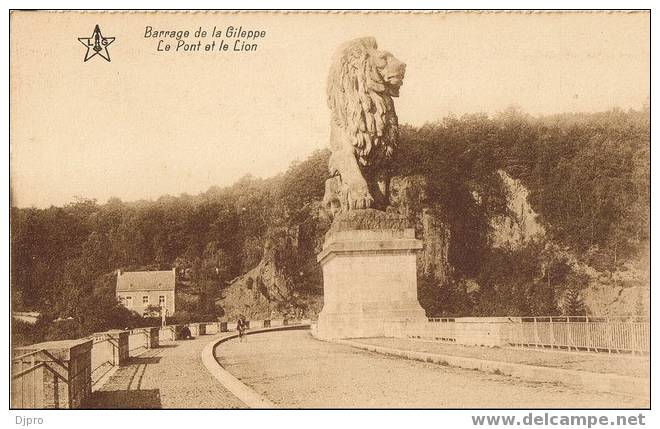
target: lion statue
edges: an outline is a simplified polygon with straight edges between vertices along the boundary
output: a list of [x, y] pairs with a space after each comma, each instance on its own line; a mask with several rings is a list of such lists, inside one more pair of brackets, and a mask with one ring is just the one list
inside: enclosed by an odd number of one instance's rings
[[348, 41], [339, 48], [333, 59], [327, 85], [328, 105], [331, 111], [330, 157], [329, 168], [331, 178], [326, 181], [323, 204], [332, 217], [339, 212], [371, 208], [385, 210], [389, 201], [389, 161], [397, 146], [398, 136], [398, 121], [392, 97], [397, 97], [404, 78], [406, 65], [387, 51], [378, 50], [376, 40], [371, 36]]

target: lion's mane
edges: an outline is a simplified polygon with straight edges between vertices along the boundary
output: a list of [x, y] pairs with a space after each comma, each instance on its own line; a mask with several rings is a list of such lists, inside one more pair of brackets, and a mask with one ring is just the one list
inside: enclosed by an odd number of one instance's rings
[[349, 41], [340, 47], [333, 60], [327, 84], [328, 105], [332, 113], [332, 120], [347, 132], [355, 151], [359, 163], [364, 166], [368, 166], [390, 156], [397, 145], [398, 137], [398, 122], [391, 96], [386, 91], [385, 82], [369, 60], [370, 52], [378, 50], [376, 41], [372, 36]]

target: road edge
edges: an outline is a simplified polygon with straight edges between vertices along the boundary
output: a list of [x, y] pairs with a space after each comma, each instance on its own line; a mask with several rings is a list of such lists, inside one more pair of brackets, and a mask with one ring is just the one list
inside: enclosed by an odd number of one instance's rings
[[374, 345], [348, 340], [334, 340], [333, 342], [381, 354], [400, 357], [408, 359], [462, 368], [502, 374], [521, 378], [529, 381], [557, 383], [609, 393], [618, 393], [640, 398], [649, 399], [650, 393], [648, 379], [644, 378], [590, 372], [505, 362], [433, 353], [406, 350]]
[[[228, 390], [249, 408], [264, 409], [268, 409], [279, 408], [276, 404], [257, 392], [253, 389], [242, 382], [221, 366], [215, 359], [215, 348], [224, 342], [238, 337], [238, 332], [230, 332], [225, 335], [214, 339], [207, 344], [202, 351], [201, 356], [202, 363], [211, 374], [217, 380]], [[261, 328], [247, 331], [246, 334], [251, 335], [276, 331], [291, 330], [309, 329], [310, 324], [297, 324], [295, 325], [288, 325], [269, 328]]]

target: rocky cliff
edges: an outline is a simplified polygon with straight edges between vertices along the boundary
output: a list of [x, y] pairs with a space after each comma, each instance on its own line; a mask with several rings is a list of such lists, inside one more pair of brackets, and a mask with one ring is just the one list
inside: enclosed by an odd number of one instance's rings
[[[650, 300], [650, 274], [648, 258], [643, 256], [637, 260], [624, 264], [613, 271], [597, 268], [588, 263], [589, 253], [598, 253], [596, 247], [580, 258], [568, 248], [560, 248], [552, 243], [551, 239], [546, 236], [545, 230], [538, 220], [538, 216], [529, 203], [529, 192], [519, 181], [510, 177], [507, 173], [500, 171], [503, 182], [507, 189], [509, 215], [498, 218], [493, 220], [493, 246], [501, 246], [520, 247], [530, 240], [546, 240], [549, 246], [554, 246], [574, 272], [578, 273], [583, 282], [579, 287], [588, 314], [597, 315], [648, 315]], [[559, 296], [560, 306], [564, 297]]]
[[[314, 317], [322, 308], [322, 275], [314, 257], [321, 249], [325, 233], [331, 224], [318, 203], [313, 217], [303, 225], [284, 228], [273, 228], [264, 242], [263, 256], [258, 265], [236, 279], [224, 290], [216, 303], [224, 309], [226, 317], [234, 318], [241, 314], [253, 318], [269, 318], [303, 316]], [[515, 249], [534, 241], [546, 243], [558, 253], [579, 276], [582, 282], [579, 286], [581, 296], [589, 314], [607, 315], [648, 314], [649, 276], [648, 264], [642, 261], [626, 264], [615, 272], [599, 271], [571, 252], [552, 243], [528, 199], [530, 192], [519, 182], [500, 170], [499, 174], [506, 191], [508, 204], [507, 214], [491, 219], [491, 246]], [[476, 278], [464, 277], [458, 280], [450, 261], [451, 227], [441, 204], [430, 204], [426, 193], [427, 181], [422, 175], [392, 177], [391, 185], [391, 204], [388, 210], [405, 216], [415, 228], [417, 237], [423, 241], [424, 247], [418, 255], [418, 278], [431, 283], [426, 287], [447, 289], [435, 297], [454, 293], [446, 286], [459, 284], [465, 297], [480, 291], [480, 285]], [[540, 280], [544, 274], [542, 265], [536, 275]], [[561, 308], [563, 295], [556, 297]]]
[[426, 180], [423, 176], [392, 177], [391, 186], [391, 205], [390, 209], [407, 217], [415, 227], [417, 238], [424, 242], [424, 249], [418, 253], [418, 271], [420, 275], [432, 276], [441, 284], [448, 282], [452, 273], [452, 269], [449, 263], [449, 245], [451, 237], [451, 233], [448, 225], [440, 211], [429, 208], [425, 190], [426, 186]]
[[225, 317], [232, 319], [242, 314], [248, 318], [259, 319], [294, 317], [310, 317], [319, 313], [322, 306], [322, 289], [311, 294], [301, 290], [299, 277], [305, 276], [304, 272], [294, 272], [297, 267], [298, 254], [301, 250], [299, 239], [299, 228], [280, 228], [271, 230], [264, 244], [263, 257], [257, 266], [232, 281], [216, 302], [225, 312]]

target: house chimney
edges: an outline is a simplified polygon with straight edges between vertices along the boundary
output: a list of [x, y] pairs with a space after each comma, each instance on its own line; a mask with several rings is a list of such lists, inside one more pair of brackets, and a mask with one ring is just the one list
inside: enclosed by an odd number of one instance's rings
[[120, 277], [121, 275], [121, 269], [117, 269], [117, 276]]

